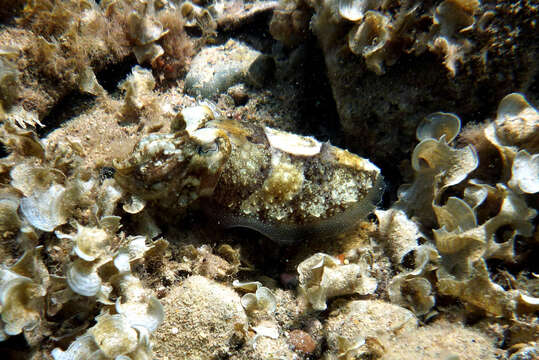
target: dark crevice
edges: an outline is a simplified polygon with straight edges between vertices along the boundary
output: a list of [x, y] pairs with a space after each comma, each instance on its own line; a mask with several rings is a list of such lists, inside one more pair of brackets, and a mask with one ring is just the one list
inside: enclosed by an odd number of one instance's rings
[[272, 52], [272, 47], [276, 41], [273, 38], [269, 32], [269, 25], [272, 15], [272, 11], [265, 11], [257, 14], [248, 19], [250, 21], [244, 21], [241, 26], [239, 26], [231, 30], [218, 30], [218, 37], [216, 40], [217, 43], [222, 44], [226, 43], [230, 39], [236, 39], [249, 45], [260, 52], [268, 54]]
[[490, 273], [495, 274], [506, 271], [516, 277], [523, 271], [527, 273], [537, 273], [539, 270], [539, 264], [535, 260], [539, 254], [539, 246], [528, 245], [518, 246], [523, 248], [516, 252], [515, 258], [515, 262], [509, 262], [499, 259], [487, 259], [486, 263]]
[[25, 3], [24, 1], [16, 0], [3, 0], [0, 6], [0, 25], [12, 25], [16, 24], [16, 19], [21, 13], [24, 7]]
[[41, 121], [46, 127], [36, 129], [37, 132], [40, 138], [46, 137], [50, 133], [67, 121], [79, 115], [93, 106], [95, 102], [95, 96], [88, 94], [83, 94], [78, 91], [74, 91], [69, 93], [58, 101]]
[[525, 270], [535, 274], [539, 273], [539, 263], [537, 260], [539, 257], [539, 244], [535, 242], [528, 238], [520, 237], [522, 236], [517, 235], [515, 239], [515, 254], [516, 252], [515, 262], [514, 266], [519, 270]]
[[109, 93], [113, 93], [118, 91], [118, 84], [123, 80], [130, 74], [132, 69], [137, 63], [136, 58], [132, 55], [127, 57], [121, 62], [113, 64], [108, 65], [100, 71], [96, 73], [96, 77], [99, 84]]
[[534, 75], [533, 74], [533, 78], [530, 82], [530, 86], [528, 88], [526, 92], [526, 96], [535, 107], [539, 106], [539, 71], [536, 71]]
[[194, 27], [189, 26], [188, 28], [186, 25], [185, 30], [186, 34], [191, 38], [195, 38], [194, 39], [202, 37], [202, 31], [197, 27], [192, 26]]
[[[379, 167], [384, 178], [384, 189], [380, 203], [376, 206], [382, 209], [386, 209], [390, 208], [393, 203], [397, 201], [398, 189], [403, 182], [402, 176], [397, 164], [393, 162], [389, 161], [377, 160], [371, 159], [375, 165]], [[364, 154], [365, 157], [369, 158], [368, 154]]]
[[19, 359], [23, 359], [28, 358], [29, 351], [31, 350], [29, 346], [24, 337], [21, 333], [20, 335], [10, 337], [6, 340], [0, 343], [0, 353], [3, 360]]
[[0, 159], [3, 158], [7, 157], [9, 154], [9, 152], [6, 146], [1, 142], [0, 143]]
[[116, 170], [115, 168], [107, 166], [100, 168], [99, 173], [99, 177], [101, 181], [103, 181], [110, 178], [113, 178]]
[[501, 226], [497, 229], [494, 235], [494, 242], [500, 244], [509, 241], [513, 234], [515, 230], [513, 226], [509, 224]]
[[412, 270], [416, 268], [415, 255], [416, 255], [414, 250], [410, 251], [403, 256], [401, 264], [406, 268]]
[[[320, 141], [330, 141], [333, 145], [345, 148], [349, 148], [348, 144], [345, 142], [336, 105], [328, 78], [324, 57], [322, 51], [318, 46], [315, 40], [312, 38], [305, 48], [304, 61], [301, 65], [304, 92], [300, 102], [302, 116], [301, 117], [302, 122], [298, 125], [302, 132], [313, 135]], [[313, 74], [319, 74], [314, 77]]]
[[[239, 244], [247, 250], [246, 256], [255, 266], [259, 271], [267, 276], [275, 279], [279, 279], [281, 273], [285, 272], [289, 248], [285, 246], [283, 247], [268, 238], [253, 230], [246, 228], [233, 228], [231, 229], [224, 229], [227, 235], [236, 240], [237, 244]], [[257, 257], [256, 254], [264, 254], [264, 257]]]

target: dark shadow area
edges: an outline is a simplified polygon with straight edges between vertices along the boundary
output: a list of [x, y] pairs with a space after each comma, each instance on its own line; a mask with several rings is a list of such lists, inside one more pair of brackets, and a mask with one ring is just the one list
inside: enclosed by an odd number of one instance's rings
[[403, 184], [403, 180], [398, 165], [390, 161], [378, 160], [370, 159], [375, 165], [379, 167], [384, 178], [384, 189], [381, 200], [377, 205], [377, 207], [382, 209], [386, 209], [390, 208], [393, 203], [398, 200], [397, 194], [398, 192], [398, 188]]
[[217, 44], [223, 44], [230, 39], [235, 39], [249, 45], [260, 52], [267, 54], [271, 53], [272, 47], [276, 41], [269, 32], [269, 25], [272, 15], [272, 11], [265, 11], [252, 16], [247, 20], [242, 22], [241, 25], [229, 30], [218, 30], [218, 36], [216, 40]]
[[532, 105], [537, 108], [539, 105], [539, 71], [537, 71], [534, 75], [532, 80], [530, 81], [530, 85], [525, 93], [525, 95], [530, 96], [529, 100]]
[[95, 104], [95, 96], [88, 94], [84, 94], [77, 91], [72, 91], [58, 101], [44, 117], [41, 122], [46, 126], [42, 128], [39, 127], [35, 130], [40, 138], [46, 137], [50, 133], [59, 127], [63, 123], [73, 118], [90, 109]]
[[123, 80], [130, 74], [133, 67], [138, 64], [134, 55], [130, 55], [125, 58], [122, 62], [107, 65], [100, 71], [96, 73], [96, 77], [99, 84], [109, 93], [113, 93], [118, 91], [118, 84]]
[[[533, 280], [533, 274], [539, 273], [539, 262], [536, 261], [539, 257], [539, 245], [534, 244], [532, 240], [523, 238], [518, 235], [515, 240], [515, 253], [514, 262], [509, 262], [498, 259], [488, 259], [486, 262], [490, 274], [499, 274], [506, 271], [516, 278], [521, 272], [525, 272], [521, 275]], [[499, 284], [503, 286], [505, 284]]]
[[189, 37], [194, 38], [199, 38], [203, 35], [202, 34], [201, 30], [197, 27], [187, 27], [186, 25], [185, 30], [185, 31]]
[[302, 122], [298, 125], [302, 133], [312, 135], [320, 141], [330, 141], [333, 145], [345, 148], [349, 148], [344, 136], [340, 123], [340, 121], [330, 84], [327, 75], [324, 57], [322, 51], [318, 46], [315, 39], [312, 37], [305, 47], [305, 53], [304, 57], [305, 61], [301, 64], [299, 69], [302, 73], [304, 94], [300, 101], [302, 117], [301, 115]]
[[2, 342], [0, 342], [0, 356], [2, 360], [17, 360], [26, 359], [30, 357], [30, 348], [23, 335], [13, 336]]
[[7, 157], [9, 154], [9, 152], [6, 146], [1, 142], [0, 143], [0, 159], [3, 158]]
[[25, 2], [20, 0], [3, 0], [0, 4], [0, 25], [13, 25], [16, 23], [16, 19], [20, 14], [24, 8]]
[[257, 271], [277, 280], [285, 268], [283, 261], [285, 257], [284, 254], [288, 246], [282, 246], [254, 230], [246, 228], [231, 228], [221, 230], [236, 243], [240, 245], [244, 251], [248, 259], [253, 262]]

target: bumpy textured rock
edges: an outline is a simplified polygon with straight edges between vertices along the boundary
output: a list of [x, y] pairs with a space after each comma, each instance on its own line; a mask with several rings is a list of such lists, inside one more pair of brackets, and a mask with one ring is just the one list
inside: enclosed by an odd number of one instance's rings
[[298, 356], [292, 350], [284, 337], [280, 337], [276, 339], [273, 339], [269, 337], [261, 336], [256, 339], [251, 348], [247, 348], [245, 352], [242, 356], [236, 359], [251, 359], [255, 360], [276, 359], [292, 359]]
[[441, 321], [434, 324], [420, 328], [414, 331], [405, 332], [396, 337], [385, 345], [386, 352], [382, 358], [384, 360], [394, 360], [398, 359], [407, 360], [450, 359], [470, 360], [477, 359], [496, 359], [493, 341], [480, 332], [467, 328], [457, 324], [451, 324], [445, 321]]
[[[346, 347], [350, 348], [355, 343], [360, 343], [368, 338], [378, 338], [384, 342], [398, 333], [407, 333], [417, 329], [417, 319], [413, 313], [399, 306], [385, 302], [376, 300], [361, 300], [359, 301], [353, 301], [332, 312], [325, 324], [325, 330], [329, 348], [328, 353], [330, 357], [347, 351]], [[350, 344], [350, 346], [342, 346], [346, 343]]]
[[239, 83], [245, 82], [251, 85], [262, 86], [273, 74], [275, 66], [272, 58], [266, 56], [242, 43], [230, 39], [226, 44], [219, 46], [209, 47], [201, 51], [193, 60], [189, 71], [185, 79], [185, 84], [187, 92], [193, 96], [201, 96], [205, 98], [211, 98], [226, 91], [230, 87]]
[[241, 343], [244, 333], [247, 329], [247, 317], [241, 304], [239, 295], [231, 289], [201, 276], [191, 276], [179, 286], [173, 289], [162, 301], [164, 305], [166, 314], [165, 322], [156, 334], [160, 344], [154, 348], [155, 355], [162, 359], [174, 359], [178, 358], [193, 359], [205, 359], [218, 358], [226, 355], [235, 343]]
[[494, 359], [494, 349], [492, 341], [484, 335], [476, 331], [465, 328], [461, 325], [450, 324], [444, 321], [440, 321], [431, 325], [419, 328], [416, 317], [409, 311], [398, 306], [378, 301], [352, 301], [341, 308], [332, 312], [325, 326], [328, 341], [329, 349], [326, 355], [328, 359], [353, 359], [362, 355], [386, 360], [401, 359], [448, 359], [452, 356], [456, 356], [460, 359]]

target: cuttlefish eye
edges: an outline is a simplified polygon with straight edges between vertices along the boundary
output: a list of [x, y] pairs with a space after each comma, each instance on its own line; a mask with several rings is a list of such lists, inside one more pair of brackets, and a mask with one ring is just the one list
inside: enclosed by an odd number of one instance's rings
[[202, 156], [207, 155], [211, 155], [218, 152], [219, 150], [219, 146], [218, 142], [214, 142], [209, 144], [198, 145], [197, 149], [197, 153]]
[[226, 161], [231, 151], [230, 144], [228, 137], [222, 130], [213, 128], [203, 128], [192, 132], [191, 136], [197, 145], [196, 152], [200, 156], [217, 159], [223, 159]]

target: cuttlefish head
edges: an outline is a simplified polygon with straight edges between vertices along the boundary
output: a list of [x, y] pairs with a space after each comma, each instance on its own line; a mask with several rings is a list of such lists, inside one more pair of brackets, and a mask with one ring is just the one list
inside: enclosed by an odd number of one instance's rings
[[141, 139], [127, 159], [113, 162], [116, 169], [115, 177], [119, 184], [129, 192], [134, 194], [145, 200], [159, 200], [160, 205], [166, 207], [173, 207], [179, 210], [186, 207], [199, 198], [210, 196], [218, 182], [219, 177], [230, 155], [231, 147], [228, 137], [222, 130], [210, 128], [203, 128], [189, 132], [185, 130], [178, 131], [172, 134], [151, 134]]

